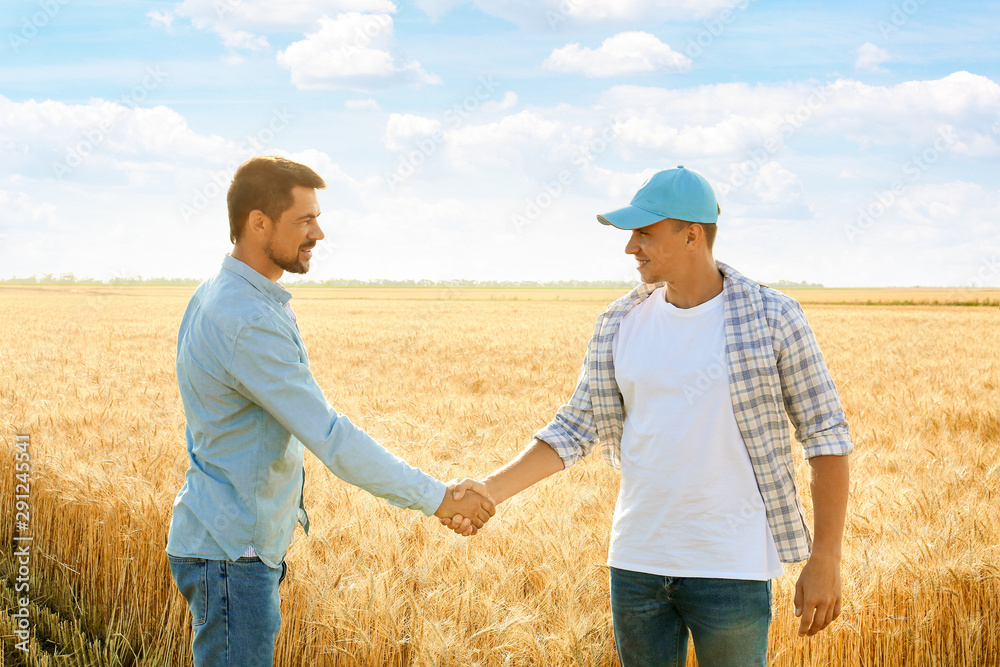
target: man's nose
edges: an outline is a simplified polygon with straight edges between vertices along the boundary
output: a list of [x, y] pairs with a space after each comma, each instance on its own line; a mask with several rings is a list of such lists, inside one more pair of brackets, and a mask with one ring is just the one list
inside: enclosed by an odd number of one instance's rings
[[633, 231], [630, 236], [628, 241], [623, 251], [627, 254], [635, 254], [639, 251], [639, 247], [636, 238], [636, 232]]
[[313, 232], [310, 235], [311, 238], [317, 240], [321, 240], [325, 238], [325, 235], [318, 223], [315, 223]]

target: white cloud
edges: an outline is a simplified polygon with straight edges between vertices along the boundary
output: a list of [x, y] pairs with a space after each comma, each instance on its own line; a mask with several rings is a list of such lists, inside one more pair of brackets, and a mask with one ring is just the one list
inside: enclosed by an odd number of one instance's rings
[[[85, 104], [39, 101], [14, 102], [0, 95], [0, 143], [6, 150], [0, 177], [0, 230], [5, 237], [0, 246], [0, 265], [5, 266], [3, 276], [69, 272], [104, 279], [119, 275], [208, 276], [229, 247], [224, 196], [235, 167], [258, 151], [267, 152], [280, 142], [280, 134], [295, 118], [280, 107], [247, 139], [197, 133], [183, 116], [168, 107], [132, 107], [100, 99]], [[360, 206], [357, 192], [364, 184], [348, 175], [322, 151], [301, 151], [295, 157], [318, 170], [330, 186], [327, 194], [339, 205]], [[68, 171], [55, 173], [54, 164], [70, 165]]]
[[367, 98], [369, 99], [351, 99], [345, 100], [345, 108], [349, 110], [364, 110], [379, 111], [380, 107], [378, 103], [375, 99]]
[[802, 186], [797, 176], [782, 166], [776, 161], [772, 160], [762, 165], [756, 173], [753, 185], [756, 195], [761, 202], [775, 204], [785, 204], [796, 201], [801, 197]]
[[[1000, 206], [1000, 189], [959, 180], [946, 180], [938, 183], [918, 182], [910, 184], [895, 199], [883, 198], [888, 206], [870, 209], [880, 214], [865, 218], [861, 225], [860, 210], [875, 202], [875, 194], [859, 208], [852, 208], [840, 219], [829, 219], [829, 225], [837, 231], [852, 230], [849, 236], [840, 235], [847, 252], [836, 252], [841, 276], [849, 276], [860, 285], [932, 285], [939, 284], [959, 286], [1000, 285], [1000, 266], [995, 244], [996, 212]], [[905, 257], [907, 261], [894, 264], [891, 273], [884, 268], [889, 257]]]
[[590, 77], [617, 76], [645, 72], [664, 71], [685, 72], [690, 70], [692, 61], [686, 56], [676, 51], [653, 35], [645, 32], [623, 32], [606, 39], [598, 49], [583, 48], [578, 44], [571, 44], [554, 50], [544, 64], [547, 69], [563, 72], [581, 72]]
[[57, 207], [50, 202], [37, 200], [26, 193], [18, 191], [9, 191], [0, 189], [0, 228], [6, 232], [10, 232], [17, 229], [40, 231], [39, 226], [43, 230], [58, 230], [63, 229], [64, 225], [60, 223], [57, 213]]
[[957, 72], [936, 80], [908, 81], [892, 86], [871, 86], [852, 80], [837, 80], [824, 88], [829, 98], [816, 113], [815, 117], [825, 131], [842, 135], [864, 146], [872, 144], [890, 144], [905, 141], [920, 143], [931, 141], [944, 125], [953, 124], [959, 128], [960, 140], [976, 129], [986, 129], [1000, 105], [1000, 85], [986, 77], [965, 72]]
[[[396, 114], [387, 122], [383, 144], [404, 158], [431, 147], [395, 190], [413, 197], [436, 197], [461, 189], [467, 202], [478, 196], [508, 201], [502, 210], [509, 216], [526, 211], [537, 194], [564, 172], [571, 182], [562, 198], [532, 221], [542, 227], [575, 212], [585, 221], [596, 211], [626, 203], [649, 172], [682, 164], [701, 171], [717, 189], [729, 225], [734, 260], [776, 251], [748, 243], [748, 236], [769, 228], [790, 247], [843, 246], [842, 226], [874, 189], [906, 177], [904, 159], [932, 147], [940, 129], [959, 139], [943, 149], [956, 155], [984, 154], [994, 146], [984, 123], [996, 105], [997, 84], [985, 78], [960, 72], [940, 80], [907, 82], [894, 86], [867, 86], [851, 80], [760, 85], [726, 84], [679, 89], [620, 86], [607, 90], [592, 109], [561, 104], [548, 108], [528, 107], [499, 117], [474, 114], [456, 126], [412, 114]], [[825, 268], [807, 263], [788, 265], [789, 275], [842, 284], [846, 281], [834, 262]], [[920, 174], [919, 184], [929, 186], [954, 177], [953, 161], [940, 159]], [[859, 271], [857, 280], [870, 284], [894, 284], [891, 271]], [[897, 251], [891, 240], [871, 233], [864, 242]], [[959, 215], [970, 203], [966, 199], [941, 210], [942, 215]], [[977, 239], [988, 240], [990, 232], [978, 230]], [[898, 231], [900, 222], [887, 222], [887, 228]], [[865, 146], [864, 160], [859, 161], [858, 145]], [[892, 111], [906, 105], [908, 115]], [[907, 208], [899, 204], [896, 215]]]
[[401, 151], [410, 147], [418, 139], [431, 136], [436, 132], [440, 131], [442, 125], [441, 121], [411, 114], [404, 114], [392, 113], [388, 118], [385, 132], [382, 138], [383, 144], [388, 150]]
[[[293, 152], [290, 156], [318, 169], [330, 188], [320, 194], [330, 249], [309, 277], [605, 278], [632, 275], [618, 234], [596, 224], [593, 213], [623, 205], [652, 171], [681, 164], [702, 172], [721, 193], [725, 228], [717, 245], [720, 256], [755, 277], [817, 280], [831, 284], [964, 283], [975, 271], [985, 249], [994, 247], [1000, 184], [988, 165], [995, 143], [989, 137], [1000, 103], [1000, 87], [990, 79], [960, 72], [938, 80], [870, 87], [853, 80], [756, 85], [724, 84], [678, 89], [629, 86], [610, 87], [592, 106], [523, 104], [512, 90], [480, 104], [456, 122], [410, 113], [385, 113], [383, 146], [391, 152], [359, 166], [335, 162], [340, 143]], [[0, 143], [6, 152], [0, 178], [0, 228], [8, 236], [0, 246], [0, 263], [8, 275], [69, 271], [101, 277], [106, 270], [147, 275], [208, 275], [227, 249], [224, 191], [234, 165], [250, 155], [238, 135], [198, 133], [173, 108], [140, 107], [104, 100], [74, 105], [51, 101], [14, 102], [0, 96]], [[896, 179], [907, 189], [872, 226], [851, 242], [843, 227]], [[902, 170], [904, 160], [932, 146], [938, 128], [949, 128], [958, 140], [914, 178]], [[393, 192], [383, 175], [420, 146], [428, 146], [422, 164]], [[62, 179], [54, 177], [51, 164], [87, 142], [93, 144], [79, 166]], [[187, 222], [179, 211], [197, 195], [206, 201]], [[511, 223], [532, 206], [538, 209], [524, 228]], [[274, 137], [262, 150], [280, 147], [282, 140]], [[378, 246], [378, 263], [365, 249]]]
[[151, 25], [161, 27], [168, 31], [172, 30], [172, 26], [175, 15], [167, 11], [160, 11], [150, 10], [146, 15], [150, 20]]
[[546, 156], [546, 161], [551, 159], [546, 153], [558, 152], [560, 146], [566, 143], [565, 124], [559, 120], [535, 111], [525, 110], [503, 117], [499, 121], [480, 124], [468, 123], [447, 134], [447, 154], [458, 171], [477, 170], [483, 167], [497, 166], [502, 168], [515, 167], [522, 169], [526, 161], [531, 161], [541, 154]]
[[468, 2], [474, 4], [483, 12], [515, 23], [522, 27], [537, 29], [559, 29], [573, 25], [585, 25], [613, 23], [621, 25], [630, 24], [660, 24], [667, 21], [711, 17], [726, 9], [747, 4], [747, 0], [619, 0], [612, 2], [605, 0], [541, 0], [534, 2], [525, 2], [521, 0], [417, 0], [417, 5], [432, 17], [439, 17], [453, 7]]
[[865, 43], [857, 49], [857, 58], [855, 64], [855, 68], [862, 71], [875, 72], [884, 72], [885, 70], [878, 65], [890, 59], [889, 52], [870, 42]]
[[[277, 3], [266, 0], [185, 0], [166, 11], [152, 11], [147, 14], [153, 23], [169, 30], [176, 19], [187, 19], [196, 29], [213, 31], [230, 52], [222, 60], [228, 64], [237, 65], [245, 61], [239, 51], [263, 52], [272, 48], [265, 33], [284, 31], [299, 31], [305, 33], [316, 28], [319, 17], [348, 13], [394, 13], [398, 7], [390, 0], [287, 0]], [[368, 38], [363, 32], [353, 37], [357, 40], [364, 40]]]
[[[681, 159], [705, 161], [718, 165], [718, 174], [725, 182], [732, 168], [748, 165], [754, 173], [805, 138], [832, 154], [857, 154], [857, 146], [896, 146], [908, 151], [929, 146], [945, 132], [953, 138], [946, 151], [971, 156], [991, 156], [998, 148], [994, 137], [988, 132], [989, 122], [1000, 103], [1000, 87], [988, 78], [960, 72], [938, 80], [907, 82], [893, 86], [869, 86], [853, 80], [840, 80], [827, 84], [724, 84], [676, 89], [616, 85], [604, 92], [594, 110], [564, 105], [548, 108], [527, 108], [496, 119], [483, 108], [456, 125], [445, 126], [438, 120], [411, 114], [390, 114], [382, 143], [392, 151], [410, 150], [419, 139], [441, 130], [440, 147], [448, 159], [443, 163], [457, 169], [481, 169], [492, 163], [510, 166], [537, 164], [543, 169], [553, 162], [572, 159], [590, 150], [591, 142], [616, 159], [639, 165]], [[861, 179], [856, 164], [844, 164], [839, 170]], [[759, 189], [766, 200], [775, 189], [773, 185]], [[611, 136], [609, 141], [600, 140], [601, 133]]]
[[237, 144], [216, 136], [201, 135], [191, 130], [183, 116], [165, 106], [138, 107], [96, 98], [87, 104], [67, 104], [50, 100], [15, 102], [0, 96], [0, 143], [10, 148], [7, 158], [16, 172], [32, 178], [61, 177], [72, 179], [87, 178], [108, 169], [117, 172], [113, 160], [172, 161], [200, 156], [222, 156], [237, 151]]
[[463, 3], [469, 0], [416, 0], [416, 5], [434, 20], [441, 18], [448, 10]]
[[159, 14], [188, 19], [197, 29], [208, 29], [220, 34], [240, 30], [256, 33], [293, 30], [304, 32], [315, 28], [318, 16], [331, 15], [343, 12], [395, 13], [396, 5], [389, 0], [284, 0], [279, 3], [272, 0], [184, 0], [168, 11]]
[[652, 109], [641, 115], [629, 116], [615, 125], [622, 153], [629, 159], [642, 159], [646, 156], [669, 154], [697, 155], [705, 157], [730, 157], [742, 154], [765, 142], [768, 137], [780, 138], [775, 118], [751, 116], [733, 112], [719, 114], [708, 122], [686, 122], [682, 116], [675, 116], [668, 111]]
[[220, 36], [225, 46], [231, 49], [240, 49], [254, 51], [261, 51], [266, 50], [270, 46], [266, 37], [254, 34], [241, 30], [235, 30], [233, 31], [221, 31]]
[[262, 0], [184, 0], [168, 11], [148, 13], [152, 24], [169, 28], [177, 18], [187, 19], [194, 28], [215, 32], [229, 52], [222, 60], [229, 65], [243, 64], [245, 52], [265, 52], [272, 49], [267, 34], [300, 30], [305, 37], [276, 52], [277, 63], [290, 71], [292, 83], [300, 89], [346, 89], [367, 90], [401, 84], [439, 84], [441, 80], [423, 69], [418, 61], [409, 58], [399, 49], [395, 38], [392, 15], [398, 9], [391, 0], [288, 0], [278, 3]]
[[900, 216], [909, 224], [921, 226], [934, 231], [935, 241], [945, 242], [960, 229], [981, 227], [996, 230], [996, 213], [1000, 204], [1000, 192], [987, 189], [979, 184], [961, 181], [952, 181], [943, 183], [917, 183], [901, 196], [899, 204]]
[[959, 140], [949, 150], [965, 154], [993, 155], [995, 141], [987, 132], [1000, 104], [1000, 85], [985, 77], [961, 71], [936, 80], [910, 81], [891, 86], [873, 86], [845, 78], [827, 84], [797, 83], [752, 86], [743, 83], [711, 85], [688, 89], [675, 89], [633, 86], [614, 86], [603, 93], [600, 105], [625, 119], [621, 125], [621, 145], [632, 159], [674, 152], [692, 152], [707, 155], [741, 155], [771, 142], [781, 147], [803, 134], [831, 137], [862, 147], [907, 143], [919, 145], [934, 141], [946, 126], [954, 126]]
[[494, 111], [502, 111], [512, 108], [517, 105], [519, 98], [517, 94], [512, 91], [506, 91], [502, 99], [498, 101], [489, 100], [483, 103], [480, 108], [482, 112], [486, 113]]
[[439, 78], [424, 71], [418, 61], [408, 59], [399, 51], [395, 40], [392, 17], [388, 14], [366, 14], [351, 12], [341, 14], [332, 19], [326, 16], [319, 18], [319, 30], [292, 44], [277, 55], [278, 64], [290, 70], [293, 84], [302, 89], [336, 89], [340, 88], [363, 89], [379, 88], [394, 84], [436, 84], [441, 82]]

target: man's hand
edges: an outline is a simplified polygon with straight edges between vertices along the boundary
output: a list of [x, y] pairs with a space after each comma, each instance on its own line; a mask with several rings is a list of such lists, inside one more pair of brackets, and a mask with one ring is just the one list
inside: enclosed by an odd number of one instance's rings
[[[484, 483], [476, 480], [466, 478], [461, 480], [452, 480], [448, 484], [452, 497], [455, 501], [463, 500], [467, 492], [479, 495], [495, 505], [496, 499]], [[440, 517], [440, 523], [458, 534], [466, 536], [473, 535], [478, 532], [472, 525], [471, 519], [460, 513], [449, 517]]]
[[460, 493], [456, 493], [459, 484], [458, 480], [453, 480], [447, 484], [445, 496], [435, 515], [441, 520], [442, 524], [450, 526], [457, 521], [459, 528], [454, 528], [455, 532], [467, 536], [476, 534], [495, 513], [495, 503], [484, 494], [477, 493], [474, 487], [469, 485], [463, 486]]
[[812, 636], [825, 628], [840, 615], [842, 606], [841, 581], [841, 560], [836, 556], [815, 552], [804, 567], [796, 583], [794, 600], [795, 616], [801, 616], [798, 636]]
[[849, 456], [817, 456], [810, 459], [811, 479], [815, 529], [812, 555], [804, 567], [797, 582], [794, 600], [795, 616], [801, 616], [799, 636], [814, 635], [824, 628], [840, 615], [842, 602], [841, 583], [841, 565], [842, 545], [849, 488]]
[[[490, 517], [495, 512], [494, 505], [504, 501], [542, 479], [564, 469], [563, 461], [549, 444], [535, 438], [518, 456], [493, 473], [482, 482], [470, 479], [454, 480], [448, 483], [450, 500], [465, 503], [468, 497], [478, 497], [490, 503]], [[435, 514], [440, 517], [442, 524], [463, 535], [475, 534], [477, 529], [475, 521], [467, 511], [458, 511], [449, 513], [440, 511]]]

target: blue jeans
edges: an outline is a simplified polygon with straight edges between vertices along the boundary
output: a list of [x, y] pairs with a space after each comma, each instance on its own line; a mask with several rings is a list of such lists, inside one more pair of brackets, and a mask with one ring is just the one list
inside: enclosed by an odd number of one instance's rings
[[622, 667], [647, 667], [655, 665], [685, 666], [686, 661], [688, 634], [690, 628], [699, 665], [706, 667], [765, 665], [771, 612], [771, 581], [661, 576], [624, 570], [610, 567], [610, 591], [613, 625], [616, 647]]
[[280, 568], [270, 568], [257, 557], [242, 557], [235, 561], [180, 557], [168, 554], [172, 575], [192, 614], [193, 641], [192, 646], [195, 667], [219, 666], [230, 667], [273, 667], [275, 640], [281, 623], [279, 585], [285, 578], [287, 567], [283, 560]]

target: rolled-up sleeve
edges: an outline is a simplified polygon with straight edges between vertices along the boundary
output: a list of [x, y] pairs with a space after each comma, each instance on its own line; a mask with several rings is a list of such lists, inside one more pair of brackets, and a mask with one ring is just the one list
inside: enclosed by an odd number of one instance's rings
[[590, 355], [589, 348], [584, 360], [576, 387], [568, 403], [560, 407], [552, 421], [533, 436], [538, 439], [548, 443], [561, 458], [566, 469], [589, 454], [599, 440], [594, 420], [589, 372]]
[[803, 446], [805, 458], [827, 455], [849, 455], [854, 448], [850, 438], [848, 424], [834, 382], [803, 311], [797, 302], [790, 302], [783, 309], [779, 330], [778, 353], [778, 369], [785, 408], [795, 429], [795, 437]]
[[269, 413], [321, 461], [337, 477], [399, 507], [417, 510], [429, 516], [435, 512], [444, 498], [446, 485], [391, 453], [329, 404], [315, 380], [294, 339], [269, 318], [260, 318], [240, 329], [229, 366], [237, 390]]

